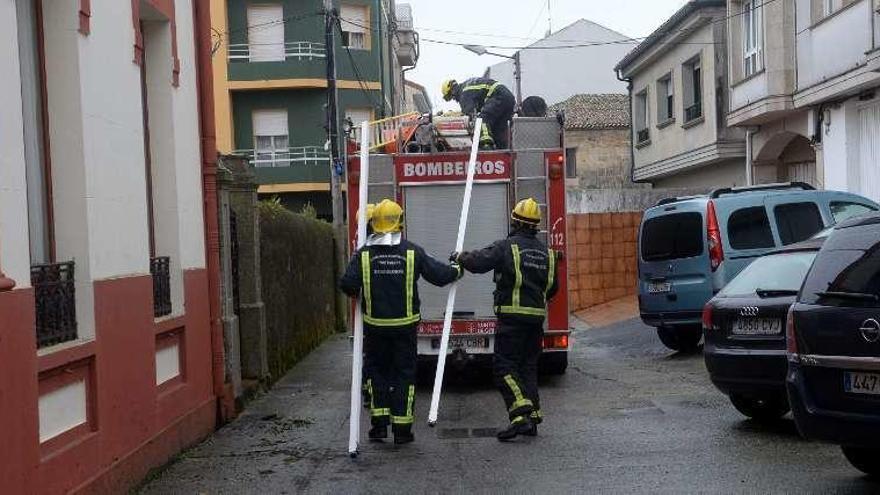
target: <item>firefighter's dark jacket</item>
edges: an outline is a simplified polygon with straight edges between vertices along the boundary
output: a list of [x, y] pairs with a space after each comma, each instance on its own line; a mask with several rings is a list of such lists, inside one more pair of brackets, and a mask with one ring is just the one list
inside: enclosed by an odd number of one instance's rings
[[340, 283], [341, 290], [351, 297], [355, 297], [361, 292], [363, 316], [365, 324], [375, 327], [401, 327], [416, 324], [420, 319], [420, 301], [418, 291], [418, 281], [421, 276], [432, 285], [444, 286], [456, 280], [460, 275], [459, 268], [438, 261], [427, 254], [420, 246], [405, 240], [396, 245], [380, 245], [364, 246], [353, 256]]
[[490, 78], [477, 77], [469, 79], [460, 84], [460, 88], [457, 100], [464, 115], [479, 114], [482, 110], [483, 106], [487, 99], [495, 95], [510, 93], [509, 89], [505, 86]]
[[521, 229], [511, 233], [508, 238], [500, 240], [481, 250], [461, 253], [458, 260], [462, 267], [473, 273], [485, 273], [493, 269], [496, 288], [494, 295], [495, 312], [500, 317], [507, 317], [543, 320], [546, 315], [546, 302], [554, 296], [558, 290], [557, 267], [557, 254], [545, 246], [543, 242], [537, 239], [535, 231], [530, 229]]

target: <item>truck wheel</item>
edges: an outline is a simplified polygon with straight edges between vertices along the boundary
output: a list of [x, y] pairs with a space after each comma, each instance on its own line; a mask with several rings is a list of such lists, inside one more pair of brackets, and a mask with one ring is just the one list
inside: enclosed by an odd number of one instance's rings
[[766, 423], [776, 421], [789, 412], [790, 408], [786, 400], [782, 399], [759, 399], [733, 394], [730, 399], [735, 408], [741, 413], [746, 416], [757, 421]]
[[561, 375], [565, 374], [568, 364], [568, 352], [555, 352], [542, 355], [539, 367], [540, 374], [551, 375]]
[[848, 447], [844, 446], [842, 450], [846, 458], [852, 466], [866, 474], [873, 477], [880, 477], [880, 449]]
[[657, 334], [663, 344], [669, 349], [681, 352], [692, 352], [696, 350], [702, 337], [702, 329], [696, 326], [678, 326], [676, 327], [657, 327]]

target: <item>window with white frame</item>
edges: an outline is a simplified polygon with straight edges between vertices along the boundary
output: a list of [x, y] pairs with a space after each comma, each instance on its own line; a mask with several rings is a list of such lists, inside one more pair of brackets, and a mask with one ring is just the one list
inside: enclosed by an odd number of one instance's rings
[[742, 33], [743, 55], [743, 73], [744, 77], [749, 77], [757, 73], [763, 69], [763, 41], [762, 0], [746, 0], [742, 5]]
[[340, 22], [342, 34], [342, 46], [352, 49], [369, 49], [367, 38], [367, 34], [369, 18], [367, 6], [359, 5], [350, 5], [342, 4], [340, 11]]
[[683, 105], [685, 123], [695, 121], [703, 116], [702, 107], [702, 91], [703, 87], [702, 78], [702, 71], [701, 58], [698, 56], [682, 65]]
[[287, 111], [283, 109], [267, 109], [253, 111], [254, 149], [252, 164], [256, 167], [288, 167], [291, 163]]
[[371, 108], [347, 108], [345, 111], [346, 120], [350, 120], [353, 129], [359, 129], [362, 123], [366, 121], [368, 122], [373, 120], [373, 112]]
[[282, 4], [261, 4], [248, 6], [247, 11], [248, 41], [248, 60], [252, 62], [276, 62], [285, 60], [285, 25]]
[[671, 72], [657, 81], [657, 117], [658, 125], [674, 120], [674, 86]]
[[648, 93], [646, 88], [635, 95], [634, 108], [636, 139], [636, 144], [642, 144], [648, 142], [650, 138], [648, 108]]

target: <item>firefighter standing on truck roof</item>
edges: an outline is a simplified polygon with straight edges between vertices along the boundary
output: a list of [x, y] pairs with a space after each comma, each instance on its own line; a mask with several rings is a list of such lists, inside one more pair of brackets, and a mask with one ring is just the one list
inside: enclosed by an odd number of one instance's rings
[[475, 273], [485, 273], [493, 269], [496, 286], [494, 303], [498, 322], [494, 346], [494, 378], [506, 404], [510, 422], [508, 426], [497, 433], [497, 439], [508, 442], [518, 435], [537, 436], [537, 426], [543, 418], [539, 400], [537, 381], [537, 367], [542, 348], [543, 330], [547, 302], [557, 292], [556, 263], [557, 255], [535, 236], [541, 220], [540, 207], [534, 199], [528, 198], [519, 202], [511, 213], [511, 232], [509, 236], [479, 251], [452, 253], [450, 259], [459, 263], [466, 270]]
[[353, 257], [340, 283], [342, 290], [351, 297], [361, 295], [364, 324], [365, 369], [369, 394], [372, 427], [369, 432], [370, 440], [380, 441], [388, 437], [387, 426], [391, 425], [396, 445], [414, 441], [412, 432], [417, 356], [417, 327], [420, 320], [420, 302], [417, 283], [420, 277], [437, 286], [444, 286], [458, 279], [463, 274], [457, 264], [447, 265], [431, 257], [419, 246], [401, 237], [403, 209], [396, 203], [387, 199], [375, 206], [372, 219], [373, 234], [369, 236], [364, 246]]
[[469, 116], [475, 114], [483, 118], [483, 127], [481, 131], [480, 146], [485, 147], [503, 149], [509, 149], [508, 134], [508, 122], [512, 119], [516, 104], [516, 99], [510, 90], [502, 84], [490, 78], [477, 77], [469, 79], [460, 84], [454, 80], [447, 80], [442, 85], [441, 91], [445, 101], [455, 100], [460, 104], [462, 113]]

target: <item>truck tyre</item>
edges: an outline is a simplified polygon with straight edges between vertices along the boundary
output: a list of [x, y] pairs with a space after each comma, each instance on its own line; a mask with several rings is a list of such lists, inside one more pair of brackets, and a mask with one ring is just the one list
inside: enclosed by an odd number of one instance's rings
[[853, 467], [872, 477], [880, 477], [880, 449], [860, 448], [843, 446], [842, 450], [846, 458]]
[[756, 421], [764, 423], [768, 423], [776, 421], [789, 412], [790, 408], [786, 399], [761, 399], [732, 394], [730, 399], [735, 408], [742, 414]]
[[696, 350], [702, 337], [702, 329], [698, 326], [677, 326], [675, 327], [657, 327], [657, 334], [663, 344], [669, 349], [680, 352], [692, 352]]
[[561, 375], [565, 374], [568, 364], [568, 352], [555, 352], [551, 353], [542, 354], [539, 366], [540, 374], [551, 375]]

